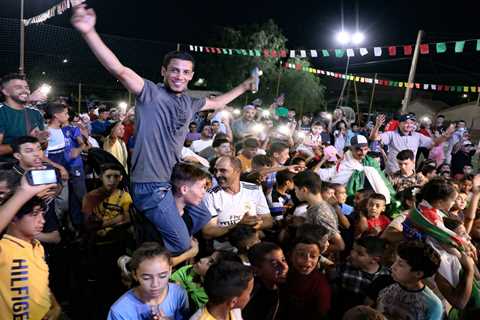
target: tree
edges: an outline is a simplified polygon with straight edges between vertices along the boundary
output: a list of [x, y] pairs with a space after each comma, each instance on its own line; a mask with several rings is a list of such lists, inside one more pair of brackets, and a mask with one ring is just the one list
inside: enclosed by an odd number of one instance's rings
[[[313, 74], [285, 69], [281, 65], [288, 60], [284, 58], [263, 58], [263, 48], [278, 50], [285, 49], [287, 40], [279, 28], [273, 21], [269, 20], [266, 24], [260, 25], [244, 26], [237, 29], [229, 28], [216, 29], [210, 45], [225, 48], [258, 49], [262, 50], [262, 57], [253, 57], [249, 56], [206, 54], [198, 56], [199, 61], [196, 76], [207, 79], [208, 88], [212, 90], [227, 91], [243, 80], [254, 66], [258, 66], [263, 72], [260, 89], [257, 94], [240, 97], [234, 104], [243, 105], [259, 96], [267, 106], [280, 93], [286, 93], [285, 105], [300, 112], [314, 112], [324, 108], [325, 103], [324, 94], [325, 88]], [[299, 63], [306, 67], [311, 66], [307, 60], [294, 59], [293, 63]]]

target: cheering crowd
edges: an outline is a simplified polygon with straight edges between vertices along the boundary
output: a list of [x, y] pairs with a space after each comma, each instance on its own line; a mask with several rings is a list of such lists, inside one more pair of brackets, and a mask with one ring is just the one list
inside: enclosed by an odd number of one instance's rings
[[254, 320], [295, 319], [478, 319], [480, 315], [478, 256], [480, 241], [480, 216], [476, 217], [480, 196], [480, 176], [475, 174], [477, 148], [464, 121], [452, 122], [442, 116], [418, 119], [414, 113], [370, 116], [373, 121], [351, 121], [342, 108], [297, 116], [294, 109], [284, 107], [284, 94], [268, 105], [257, 99], [240, 109], [227, 105], [247, 91], [256, 90], [257, 80], [252, 76], [225, 94], [194, 99], [184, 93], [194, 74], [194, 58], [185, 52], [171, 52], [164, 57], [162, 66], [163, 84], [154, 84], [123, 65], [95, 32], [96, 13], [84, 5], [75, 7], [72, 22], [101, 64], [136, 97], [135, 106], [126, 111], [99, 103], [84, 114], [75, 114], [66, 99], [47, 97], [42, 90], [31, 91], [24, 75], [11, 74], [1, 77], [0, 132], [0, 314], [2, 319], [237, 319]]

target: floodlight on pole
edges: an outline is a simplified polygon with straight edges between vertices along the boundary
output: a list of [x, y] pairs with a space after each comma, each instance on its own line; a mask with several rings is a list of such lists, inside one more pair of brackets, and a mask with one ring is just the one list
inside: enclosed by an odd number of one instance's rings
[[365, 39], [365, 35], [361, 32], [357, 31], [358, 32], [355, 32], [351, 38], [353, 44], [358, 45], [362, 43]]
[[336, 36], [336, 38], [337, 42], [343, 45], [345, 45], [349, 43], [351, 39], [349, 32], [343, 30], [339, 32], [338, 32]]

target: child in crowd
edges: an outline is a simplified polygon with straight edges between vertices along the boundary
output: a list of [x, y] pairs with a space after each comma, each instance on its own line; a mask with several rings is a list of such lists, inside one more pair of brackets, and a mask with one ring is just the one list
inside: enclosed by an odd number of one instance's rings
[[302, 144], [298, 147], [298, 151], [306, 154], [309, 156], [314, 156], [314, 149], [319, 148], [322, 144], [327, 142], [322, 140], [323, 136], [322, 133], [324, 130], [325, 125], [321, 121], [316, 121], [311, 124], [310, 131], [306, 136]]
[[337, 201], [343, 215], [347, 216], [347, 217], [351, 215], [354, 209], [353, 207], [347, 204], [346, 205], [347, 197], [347, 191], [345, 186], [341, 184], [331, 184], [331, 186], [334, 190], [334, 194], [336, 201]]
[[122, 122], [119, 121], [112, 124], [109, 128], [103, 145], [103, 149], [113, 155], [120, 163], [124, 168], [127, 173], [128, 171], [128, 165], [127, 161], [128, 157], [128, 153], [124, 140], [123, 142], [124, 130], [125, 132]]
[[359, 216], [356, 227], [356, 238], [360, 238], [363, 234], [367, 235], [378, 236], [383, 232], [390, 223], [390, 219], [384, 215], [386, 207], [386, 200], [384, 195], [377, 193], [373, 193], [369, 198], [367, 204], [367, 212], [366, 216]]
[[238, 255], [242, 262], [246, 265], [250, 265], [247, 254], [250, 248], [256, 244], [260, 242], [260, 232], [252, 226], [244, 224], [238, 224], [234, 229], [229, 232], [228, 237], [230, 242], [237, 250]]
[[101, 173], [102, 187], [89, 192], [83, 199], [82, 211], [85, 215], [86, 224], [89, 229], [97, 230], [97, 236], [106, 237], [108, 233], [118, 227], [128, 224], [130, 220], [129, 211], [133, 201], [129, 193], [118, 188], [119, 185], [123, 178], [122, 169], [118, 164], [105, 164], [101, 166]]
[[204, 284], [206, 292], [208, 296], [208, 302], [206, 306], [199, 310], [189, 320], [221, 320], [225, 319], [234, 320], [242, 320], [241, 311], [248, 303], [254, 284], [253, 274], [251, 269], [238, 262], [228, 261], [222, 261], [210, 267], [206, 273]]
[[381, 277], [389, 276], [390, 272], [387, 267], [382, 265], [382, 258], [387, 244], [381, 239], [374, 237], [363, 237], [355, 241], [353, 248], [346, 263], [337, 266], [333, 280], [336, 289], [335, 294], [336, 299], [333, 299], [336, 303], [335, 311], [341, 314], [354, 306], [363, 304], [373, 282]]
[[36, 195], [56, 187], [56, 185], [47, 185], [31, 186], [24, 177], [15, 193], [0, 207], [0, 232], [3, 236], [0, 241], [0, 297], [0, 313], [3, 319], [57, 319], [61, 313], [61, 309], [49, 287], [49, 269], [45, 261], [45, 253], [42, 244], [34, 238], [41, 233], [44, 224], [45, 202]]
[[448, 216], [456, 218], [462, 221], [464, 220], [464, 211], [467, 206], [468, 200], [468, 194], [465, 192], [460, 191], [459, 193], [458, 191], [454, 204], [448, 213]]
[[190, 303], [189, 303], [191, 312], [194, 312], [204, 306], [208, 302], [208, 297], [204, 289], [204, 278], [207, 272], [212, 265], [225, 260], [240, 262], [241, 260], [233, 253], [225, 251], [214, 251], [210, 256], [204, 257], [199, 260], [194, 264], [190, 264], [182, 267], [177, 270], [171, 275], [170, 280], [183, 287], [187, 292]]
[[245, 319], [254, 320], [271, 320], [278, 319], [280, 308], [279, 287], [286, 282], [289, 266], [281, 248], [276, 244], [268, 242], [260, 242], [252, 247], [248, 253], [249, 260], [255, 272], [255, 281], [250, 301], [247, 305], [242, 313]]
[[326, 277], [321, 272], [318, 268], [321, 255], [328, 247], [328, 242], [329, 234], [327, 229], [317, 225], [317, 232], [306, 232], [298, 236], [293, 242], [293, 246], [290, 256], [290, 260], [291, 269], [288, 275], [286, 285], [282, 289], [282, 319], [325, 319], [330, 309], [331, 297], [331, 289]]
[[127, 319], [157, 319], [167, 318], [177, 320], [188, 319], [189, 310], [188, 297], [186, 291], [180, 286], [169, 282], [172, 269], [170, 254], [161, 247], [160, 244], [153, 242], [146, 242], [139, 247], [133, 254], [130, 263], [133, 279], [137, 282], [136, 286], [128, 291], [113, 304], [108, 315], [108, 320]]
[[439, 298], [425, 285], [424, 280], [434, 275], [437, 271], [440, 265], [440, 257], [430, 245], [419, 241], [406, 241], [399, 244], [397, 251], [397, 256], [395, 262], [392, 266], [392, 276], [396, 283], [383, 289], [380, 293], [377, 302], [377, 310], [381, 311], [388, 319], [414, 319], [435, 320], [442, 319], [443, 315], [443, 307]]
[[285, 170], [277, 172], [276, 177], [276, 183], [272, 191], [267, 197], [267, 203], [269, 204], [270, 212], [273, 218], [277, 225], [282, 221], [287, 213], [287, 211], [293, 207], [292, 197], [289, 192], [293, 191], [294, 187], [293, 178], [295, 174], [288, 170]]

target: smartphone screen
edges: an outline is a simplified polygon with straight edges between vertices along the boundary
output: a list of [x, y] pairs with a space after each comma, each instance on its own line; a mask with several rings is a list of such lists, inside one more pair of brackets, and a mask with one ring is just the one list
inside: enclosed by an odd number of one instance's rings
[[54, 169], [50, 169], [48, 170], [33, 170], [31, 171], [32, 181], [34, 185], [57, 183], [57, 178], [56, 173]]

